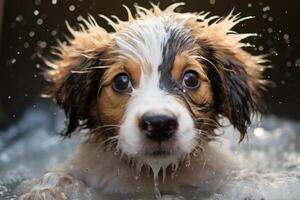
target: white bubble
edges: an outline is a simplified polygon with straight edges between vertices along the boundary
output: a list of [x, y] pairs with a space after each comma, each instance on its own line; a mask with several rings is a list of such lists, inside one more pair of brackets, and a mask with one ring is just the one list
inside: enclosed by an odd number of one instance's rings
[[13, 97], [9, 96], [8, 95], [8, 99], [11, 99]]
[[216, 2], [216, 0], [210, 0], [209, 4], [210, 3], [212, 5], [214, 5]]
[[34, 14], [36, 17], [39, 13], [39, 11], [38, 10], [34, 10]]
[[273, 17], [268, 17], [268, 21], [272, 22], [273, 21]]
[[52, 36], [56, 36], [57, 35], [57, 31], [56, 30], [52, 30], [51, 33]]
[[57, 0], [52, 0], [52, 4], [55, 4], [53, 5], [57, 4]]
[[248, 7], [252, 7], [252, 4], [250, 3], [248, 3]]
[[295, 66], [298, 67], [300, 66], [300, 59], [298, 58], [295, 62]]
[[39, 69], [40, 68], [40, 64], [36, 64], [36, 68]]
[[23, 20], [23, 16], [22, 15], [19, 15], [16, 17], [16, 21], [21, 22]]
[[35, 0], [35, 4], [38, 5], [40, 5], [41, 4], [41, 0]]
[[32, 37], [36, 36], [35, 35], [35, 33], [36, 32], [33, 31], [29, 32], [29, 36]]
[[258, 47], [259, 51], [263, 51], [264, 49], [264, 47], [262, 46], [260, 46]]
[[273, 29], [272, 28], [268, 28], [267, 31], [268, 33], [272, 33], [273, 31]]
[[264, 13], [265, 12], [270, 10], [270, 6], [265, 6], [263, 9]]
[[42, 25], [43, 23], [43, 19], [39, 18], [37, 21], [37, 23], [38, 25]]
[[47, 43], [44, 41], [38, 41], [38, 46], [42, 48], [46, 48], [47, 47]]
[[11, 65], [12, 64], [16, 63], [16, 59], [14, 57], [11, 61]]
[[24, 48], [28, 48], [29, 47], [29, 43], [27, 42], [24, 43]]
[[268, 139], [268, 135], [269, 136], [263, 128], [255, 128], [254, 131], [254, 135], [258, 138], [262, 140]]
[[289, 35], [288, 34], [284, 34], [283, 37], [285, 40], [289, 40]]
[[77, 8], [73, 5], [71, 5], [70, 4], [69, 9], [71, 12], [75, 10]]

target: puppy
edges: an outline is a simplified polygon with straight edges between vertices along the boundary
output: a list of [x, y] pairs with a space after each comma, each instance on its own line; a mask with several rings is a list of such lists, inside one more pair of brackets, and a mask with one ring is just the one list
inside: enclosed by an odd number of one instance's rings
[[79, 30], [74, 30], [68, 25], [69, 30], [73, 37], [66, 44], [60, 43], [53, 51], [57, 59], [45, 62], [52, 68], [45, 74], [50, 83], [46, 94], [55, 99], [57, 103], [65, 112], [67, 119], [67, 127], [64, 135], [68, 137], [82, 129], [89, 130], [85, 140], [65, 163], [43, 176], [37, 185], [27, 194], [23, 195], [20, 199], [66, 199], [64, 188], [78, 180], [88, 187], [98, 188], [107, 193], [119, 193], [130, 194], [155, 192], [156, 196], [160, 198], [160, 193], [175, 193], [195, 189], [211, 193], [221, 188], [235, 166], [228, 155], [212, 144], [218, 135], [214, 131], [221, 126], [218, 122], [220, 118], [228, 118], [231, 123], [240, 133], [240, 142], [245, 137], [252, 113], [259, 111], [261, 103], [261, 93], [265, 87], [261, 75], [264, 68], [265, 57], [252, 55], [244, 49], [249, 46], [242, 41], [254, 34], [238, 34], [231, 29], [245, 19], [233, 14], [223, 18], [207, 17], [207, 13], [178, 13], [173, 11], [183, 3], [176, 3], [163, 10], [154, 4], [150, 10], [136, 5], [136, 18], [126, 6], [128, 13], [128, 21], [121, 21], [116, 16], [116, 22], [102, 15], [116, 31], [109, 33], [99, 26], [91, 16], [88, 20], [83, 19]]

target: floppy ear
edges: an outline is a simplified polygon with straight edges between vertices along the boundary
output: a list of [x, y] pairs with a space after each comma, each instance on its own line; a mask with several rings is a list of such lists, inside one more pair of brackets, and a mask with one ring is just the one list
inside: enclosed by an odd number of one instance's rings
[[261, 79], [265, 61], [264, 56], [253, 56], [244, 49], [249, 45], [241, 41], [254, 34], [239, 34], [231, 30], [238, 23], [246, 18], [239, 18], [239, 16], [230, 14], [229, 16], [212, 21], [217, 18], [212, 17], [204, 20], [205, 16], [199, 17], [202, 21], [188, 24], [193, 26], [192, 31], [196, 38], [200, 47], [200, 62], [204, 63], [209, 80], [213, 90], [215, 107], [217, 109], [217, 113], [227, 117], [230, 121], [239, 131], [241, 136], [239, 141], [242, 141], [251, 122], [251, 114], [260, 111], [262, 107], [262, 103], [261, 94], [264, 89], [265, 81]]
[[220, 79], [220, 83], [214, 83], [216, 87], [220, 87], [220, 101], [217, 101], [220, 113], [228, 118], [233, 125], [238, 129], [241, 135], [240, 141], [242, 141], [247, 131], [247, 127], [251, 124], [251, 114], [262, 111], [263, 107], [263, 102], [261, 97], [264, 89], [264, 82], [261, 78], [261, 70], [263, 67], [257, 63], [257, 58], [248, 54], [241, 49], [239, 52], [233, 52], [229, 49], [217, 49], [214, 58], [213, 58], [218, 70], [217, 72]]
[[78, 128], [91, 128], [97, 122], [94, 113], [94, 107], [97, 97], [102, 74], [104, 73], [104, 67], [100, 67], [104, 65], [103, 57], [105, 57], [107, 51], [109, 39], [109, 35], [105, 30], [98, 26], [92, 17], [90, 17], [89, 21], [83, 20], [84, 22], [79, 31], [76, 31], [67, 24], [69, 30], [73, 37], [73, 39], [68, 39], [68, 44], [63, 44], [59, 42], [59, 46], [55, 48], [52, 53], [57, 57], [54, 61], [45, 60], [45, 63], [52, 69], [45, 73], [45, 77], [50, 83], [45, 92], [47, 96], [55, 99], [57, 104], [64, 110], [66, 117], [66, 129], [64, 133], [65, 136], [69, 136]]

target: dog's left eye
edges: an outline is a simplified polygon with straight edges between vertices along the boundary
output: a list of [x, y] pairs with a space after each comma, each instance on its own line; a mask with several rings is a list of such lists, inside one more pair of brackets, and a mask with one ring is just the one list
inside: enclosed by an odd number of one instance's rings
[[113, 85], [113, 89], [118, 92], [130, 92], [132, 87], [131, 83], [130, 78], [126, 73], [120, 73], [122, 74], [118, 74], [114, 79]]
[[197, 73], [198, 72], [196, 72], [192, 70], [189, 70], [185, 72], [183, 78], [182, 82], [183, 86], [189, 89], [194, 89], [198, 88], [200, 84], [199, 77]]

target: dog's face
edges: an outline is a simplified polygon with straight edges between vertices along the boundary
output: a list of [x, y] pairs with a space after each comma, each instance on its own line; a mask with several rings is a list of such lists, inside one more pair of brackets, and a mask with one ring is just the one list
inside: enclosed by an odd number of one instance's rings
[[213, 18], [205, 19], [205, 15], [199, 15], [188, 13], [182, 14], [172, 11], [180, 4], [175, 4], [163, 11], [154, 6], [152, 11], [137, 6], [137, 19], [132, 18], [129, 11], [129, 21], [115, 23], [110, 21], [116, 32], [108, 33], [97, 25], [91, 17], [89, 22], [85, 21], [86, 29], [79, 31], [70, 30], [74, 37], [67, 45], [61, 45], [57, 52], [60, 58], [51, 64], [55, 69], [49, 72], [47, 77], [53, 82], [48, 93], [56, 98], [57, 102], [63, 107], [69, 120], [66, 134], [70, 135], [78, 127], [86, 127], [91, 129], [91, 135], [102, 139], [98, 142], [115, 141], [115, 148], [131, 157], [149, 163], [159, 160], [165, 165], [175, 162], [194, 151], [204, 148], [206, 143], [214, 138], [214, 129], [218, 127], [218, 119], [222, 116], [227, 117], [238, 130], [243, 138], [250, 121], [250, 114], [258, 109], [259, 94], [263, 84], [261, 78], [262, 65], [263, 59], [258, 56], [252, 56], [241, 48], [245, 46], [241, 41], [250, 35], [231, 33], [231, 28], [240, 21], [236, 16], [232, 16], [212, 22]]

